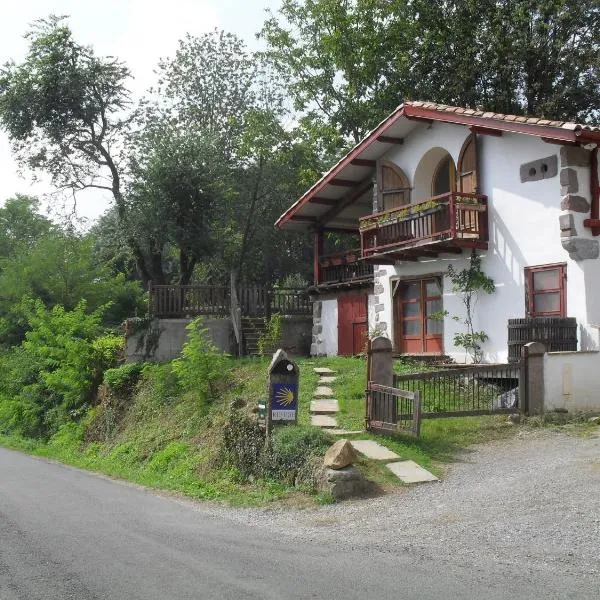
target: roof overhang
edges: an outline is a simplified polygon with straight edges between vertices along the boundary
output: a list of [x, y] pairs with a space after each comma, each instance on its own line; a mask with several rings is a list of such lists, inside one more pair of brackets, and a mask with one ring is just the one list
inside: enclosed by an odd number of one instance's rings
[[371, 213], [372, 201], [372, 180], [376, 161], [392, 147], [398, 144], [421, 123], [441, 122], [462, 125], [480, 133], [500, 135], [505, 132], [536, 136], [550, 143], [577, 145], [592, 143], [600, 144], [600, 128], [536, 118], [500, 114], [422, 102], [404, 102], [353, 148], [318, 181], [276, 221], [276, 226], [283, 229], [320, 229], [343, 231], [357, 231], [358, 217]]

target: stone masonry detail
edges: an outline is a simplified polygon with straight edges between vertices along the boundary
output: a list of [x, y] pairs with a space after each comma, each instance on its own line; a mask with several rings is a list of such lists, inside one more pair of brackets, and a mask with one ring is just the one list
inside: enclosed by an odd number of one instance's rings
[[560, 152], [560, 160], [561, 164], [560, 177], [561, 193], [562, 197], [561, 206], [563, 213], [559, 218], [560, 233], [562, 246], [573, 260], [578, 261], [589, 259], [597, 259], [600, 255], [600, 241], [579, 236], [577, 230], [584, 231], [583, 220], [588, 216], [590, 209], [590, 202], [582, 195], [585, 191], [585, 182], [580, 186], [578, 169], [590, 168], [590, 152], [580, 147], [562, 146]]

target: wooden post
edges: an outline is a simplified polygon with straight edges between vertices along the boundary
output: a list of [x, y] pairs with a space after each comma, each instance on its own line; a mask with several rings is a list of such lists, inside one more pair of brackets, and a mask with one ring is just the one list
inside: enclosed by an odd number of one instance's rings
[[243, 356], [243, 342], [241, 320], [241, 309], [238, 301], [236, 281], [236, 274], [234, 270], [232, 270], [230, 276], [230, 282], [231, 286], [230, 291], [230, 315], [237, 345], [238, 356]]
[[313, 264], [314, 274], [314, 284], [315, 286], [320, 284], [322, 280], [321, 271], [320, 259], [323, 254], [324, 248], [324, 243], [323, 228], [317, 228], [314, 232], [314, 245], [314, 260]]
[[152, 281], [151, 279], [148, 283], [148, 314], [151, 318], [153, 315], [153, 286]]
[[544, 410], [544, 357], [546, 350], [545, 344], [537, 342], [530, 342], [523, 347], [523, 371], [525, 376], [526, 414], [543, 414]]

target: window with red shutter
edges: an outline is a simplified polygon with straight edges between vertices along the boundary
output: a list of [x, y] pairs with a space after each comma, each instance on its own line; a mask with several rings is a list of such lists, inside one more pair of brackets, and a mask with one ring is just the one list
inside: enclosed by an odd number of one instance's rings
[[566, 317], [566, 292], [565, 288], [566, 276], [566, 264], [552, 264], [525, 268], [526, 304], [527, 317], [546, 317], [551, 316]]

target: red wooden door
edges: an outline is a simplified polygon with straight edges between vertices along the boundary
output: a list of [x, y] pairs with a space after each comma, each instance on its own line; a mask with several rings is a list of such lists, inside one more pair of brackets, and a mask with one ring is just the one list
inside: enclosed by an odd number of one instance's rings
[[439, 277], [405, 281], [400, 284], [395, 297], [395, 337], [396, 347], [401, 353], [418, 354], [426, 353], [441, 354], [443, 350], [443, 320], [431, 317], [442, 310], [442, 295]]
[[352, 296], [343, 296], [338, 299], [338, 355], [353, 355], [358, 354], [363, 351], [366, 343], [368, 331], [367, 324], [367, 296], [363, 295], [356, 295]]

